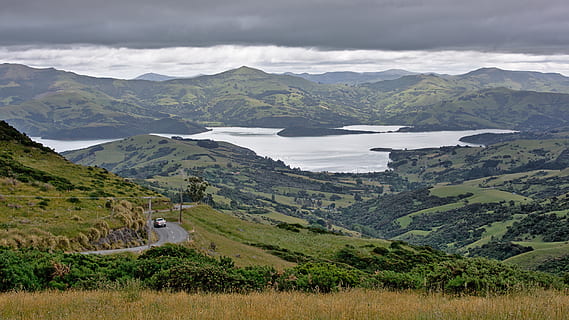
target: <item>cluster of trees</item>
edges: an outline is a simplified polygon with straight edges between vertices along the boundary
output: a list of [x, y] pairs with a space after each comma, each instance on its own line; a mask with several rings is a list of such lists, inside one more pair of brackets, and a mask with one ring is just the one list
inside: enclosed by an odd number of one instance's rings
[[[282, 162], [247, 154], [244, 154], [242, 159], [236, 159], [225, 166], [215, 164], [209, 167], [198, 167], [187, 170], [186, 174], [201, 177], [217, 189], [216, 195], [226, 198], [213, 204], [215, 208], [227, 210], [241, 210], [245, 212], [262, 211], [270, 210], [294, 216], [301, 210], [306, 214], [312, 213], [316, 210], [324, 208], [330, 210], [336, 206], [335, 201], [342, 199], [349, 201], [360, 201], [366, 198], [374, 198], [385, 192], [391, 192], [405, 190], [416, 186], [393, 172], [386, 172], [363, 174], [339, 174], [306, 172], [292, 169], [286, 166]], [[282, 201], [279, 196], [287, 197], [289, 201]]]
[[548, 242], [569, 241], [569, 216], [559, 216], [554, 213], [547, 214], [533, 213], [528, 215], [523, 219], [514, 223], [502, 238], [506, 240], [518, 241], [527, 240], [528, 237], [533, 238], [541, 236], [543, 241]]
[[480, 239], [484, 233], [486, 226], [496, 222], [510, 220], [516, 210], [508, 205], [499, 203], [474, 203], [453, 210], [436, 212], [414, 216], [410, 224], [405, 228], [401, 228], [392, 231], [397, 234], [402, 234], [410, 230], [421, 230], [430, 231], [428, 235], [422, 236], [413, 236], [413, 243], [428, 245], [438, 249], [454, 252], [458, 249], [463, 247]]
[[502, 241], [494, 240], [479, 247], [473, 248], [469, 250], [469, 255], [473, 256], [477, 256], [500, 260], [504, 260], [510, 257], [534, 250], [532, 247], [524, 246], [506, 241]]
[[0, 248], [0, 291], [20, 290], [121, 288], [135, 281], [148, 289], [194, 292], [244, 292], [268, 290], [296, 290], [314, 292], [330, 292], [352, 287], [436, 290], [450, 293], [471, 294], [506, 293], [518, 289], [526, 289], [530, 287], [561, 288], [568, 286], [562, 279], [548, 274], [525, 271], [493, 261], [481, 259], [466, 259], [447, 255], [425, 248], [404, 249], [404, 244], [396, 242], [389, 248], [374, 248], [371, 256], [362, 255], [357, 248], [347, 247], [336, 254], [332, 261], [307, 261], [286, 270], [278, 271], [269, 266], [236, 267], [230, 258], [224, 257], [216, 259], [179, 245], [170, 245], [152, 248], [138, 257], [128, 254], [107, 256], [42, 252], [30, 249], [17, 251]]
[[351, 228], [357, 225], [361, 225], [369, 227], [365, 231], [367, 235], [388, 238], [401, 234], [401, 228], [395, 221], [397, 218], [402, 217], [414, 212], [455, 202], [473, 195], [468, 193], [462, 195], [450, 197], [439, 197], [431, 195], [429, 189], [425, 188], [416, 190], [384, 195], [368, 201], [357, 203], [347, 208], [343, 209], [341, 215], [330, 215], [325, 218], [333, 219]]

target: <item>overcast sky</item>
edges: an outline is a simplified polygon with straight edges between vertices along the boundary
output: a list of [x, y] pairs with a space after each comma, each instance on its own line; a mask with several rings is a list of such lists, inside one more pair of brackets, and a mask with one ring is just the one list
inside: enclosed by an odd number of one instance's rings
[[98, 0], [0, 0], [0, 62], [21, 63], [37, 67], [53, 67], [89, 75], [130, 78], [149, 71], [176, 76], [189, 76], [214, 73], [245, 65], [271, 72], [278, 72], [373, 71], [398, 68], [421, 72], [462, 73], [481, 67], [497, 66], [506, 69], [569, 73], [569, 5], [566, 0], [294, 0], [281, 1], [261, 0]]

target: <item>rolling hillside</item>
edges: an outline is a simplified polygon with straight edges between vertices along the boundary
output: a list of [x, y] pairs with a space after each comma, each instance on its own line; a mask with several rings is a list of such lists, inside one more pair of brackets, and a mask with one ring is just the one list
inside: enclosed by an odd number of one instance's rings
[[146, 81], [129, 81], [88, 77], [52, 69], [35, 69], [20, 65], [2, 64], [0, 68], [0, 117], [21, 131], [33, 136], [42, 136], [48, 138], [65, 139], [113, 138], [151, 132], [164, 131], [186, 133], [196, 133], [206, 131], [203, 127], [160, 111], [139, 104], [138, 98], [132, 98], [144, 92], [153, 83]]
[[51, 69], [35, 69], [20, 65], [4, 64], [0, 66], [0, 117], [27, 134], [49, 138], [74, 139], [123, 137], [152, 132], [164, 132], [186, 134], [204, 131], [203, 125], [222, 125], [276, 127], [336, 127], [348, 124], [389, 124], [417, 126], [421, 129], [512, 128], [527, 130], [548, 130], [567, 127], [568, 119], [564, 108], [569, 100], [569, 80], [561, 75], [530, 72], [517, 72], [488, 68], [457, 76], [427, 75], [410, 75], [395, 79], [357, 85], [335, 84], [318, 84], [296, 76], [268, 74], [260, 70], [244, 67], [214, 75], [165, 81], [125, 80], [94, 78]]
[[484, 148], [450, 147], [392, 152], [391, 168], [397, 173], [410, 180], [428, 184], [432, 187], [402, 192], [364, 201], [343, 209], [337, 224], [350, 228], [358, 228], [369, 235], [392, 239], [404, 240], [416, 244], [428, 245], [445, 251], [504, 260], [539, 270], [569, 271], [556, 261], [565, 261], [569, 253], [569, 231], [567, 217], [569, 206], [569, 166], [567, 162], [568, 140], [560, 134], [539, 140], [515, 140], [495, 143]]
[[[555, 258], [560, 258], [568, 247], [561, 242], [569, 240], [563, 231], [554, 231], [555, 224], [565, 226], [565, 214], [568, 209], [569, 177], [567, 158], [567, 138], [562, 132], [554, 135], [541, 135], [539, 140], [516, 139], [516, 137], [536, 136], [524, 134], [510, 135], [511, 141], [502, 141], [484, 148], [462, 147], [450, 147], [392, 152], [390, 165], [393, 171], [365, 174], [339, 174], [313, 173], [290, 169], [282, 163], [259, 157], [250, 151], [227, 143], [202, 140], [169, 139], [156, 136], [139, 136], [81, 150], [64, 153], [66, 157], [75, 162], [103, 167], [147, 185], [176, 199], [184, 176], [201, 176], [211, 184], [205, 201], [220, 210], [246, 220], [274, 224], [286, 222], [347, 234], [362, 233], [369, 236], [407, 241], [414, 244], [427, 245], [449, 252], [504, 259], [531, 251], [536, 269], [553, 258], [547, 243], [558, 245]], [[539, 219], [530, 220], [536, 216], [553, 221], [550, 225], [537, 227]], [[555, 237], [543, 238], [550, 232], [557, 232]], [[556, 214], [558, 219], [551, 218], [551, 214]]]
[[304, 172], [287, 166], [281, 161], [260, 157], [250, 150], [224, 142], [215, 142], [210, 140], [172, 139], [149, 135], [142, 135], [80, 150], [65, 152], [65, 157], [79, 164], [102, 167], [177, 199], [180, 187], [185, 185], [183, 177], [196, 176], [202, 177], [212, 185], [207, 191], [210, 195], [205, 201], [220, 210], [236, 215], [260, 221], [271, 222], [280, 221], [305, 224], [345, 231], [332, 225], [313, 213], [312, 210], [335, 212], [339, 209], [361, 200], [376, 197], [382, 193], [408, 189], [410, 184], [399, 176], [389, 173], [374, 173], [358, 175]]

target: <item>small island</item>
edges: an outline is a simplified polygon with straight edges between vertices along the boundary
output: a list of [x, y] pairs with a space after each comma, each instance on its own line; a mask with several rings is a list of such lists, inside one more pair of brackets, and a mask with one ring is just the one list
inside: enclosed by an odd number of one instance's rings
[[395, 150], [399, 150], [398, 149], [388, 148], [377, 147], [375, 148], [371, 148], [370, 151], [381, 152], [391, 152]]
[[379, 133], [374, 131], [354, 130], [350, 130], [334, 128], [307, 127], [306, 127], [288, 127], [278, 132], [277, 135], [284, 137], [306, 137], [325, 136], [336, 135], [359, 134], [368, 134]]

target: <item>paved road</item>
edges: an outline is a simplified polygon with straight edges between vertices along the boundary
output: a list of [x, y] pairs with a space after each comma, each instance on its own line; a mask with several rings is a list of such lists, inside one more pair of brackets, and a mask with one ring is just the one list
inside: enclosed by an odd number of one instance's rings
[[[163, 245], [167, 243], [179, 243], [183, 242], [187, 240], [189, 236], [188, 232], [179, 225], [179, 224], [171, 222], [167, 222], [167, 226], [162, 228], [156, 228], [152, 227], [157, 234], [160, 240], [150, 245], [153, 246], [159, 246]], [[148, 249], [148, 245], [136, 247], [109, 250], [89, 251], [80, 253], [87, 254], [109, 254], [125, 252], [140, 252], [144, 250]]]
[[180, 226], [178, 223], [168, 222], [166, 227], [160, 228], [154, 228], [154, 230], [158, 234], [159, 240], [155, 243], [151, 246], [160, 246], [166, 243], [179, 243], [188, 240], [188, 232]]

